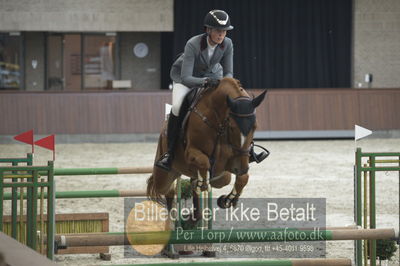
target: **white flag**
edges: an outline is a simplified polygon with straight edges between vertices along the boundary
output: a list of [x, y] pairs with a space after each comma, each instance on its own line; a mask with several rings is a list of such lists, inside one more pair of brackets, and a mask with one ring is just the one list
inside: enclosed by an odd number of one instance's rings
[[167, 103], [165, 105], [165, 120], [167, 120], [169, 114], [170, 114], [172, 107], [173, 106]]
[[363, 127], [356, 125], [355, 126], [355, 140], [358, 140], [363, 138], [373, 133], [372, 132], [372, 131]]

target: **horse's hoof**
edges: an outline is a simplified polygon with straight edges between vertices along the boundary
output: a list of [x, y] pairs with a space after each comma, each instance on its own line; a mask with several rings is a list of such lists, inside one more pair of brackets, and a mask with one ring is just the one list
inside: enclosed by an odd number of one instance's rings
[[206, 183], [204, 184], [200, 187], [200, 189], [202, 192], [207, 191], [208, 191], [210, 186], [208, 186], [210, 185]]
[[186, 256], [191, 255], [195, 252], [188, 250], [190, 251], [182, 250], [180, 252], [179, 250], [179, 255], [183, 255]]
[[208, 250], [202, 252], [202, 256], [207, 257], [216, 257], [216, 252], [214, 251], [206, 251]]
[[179, 259], [179, 254], [175, 252], [170, 251], [165, 249], [162, 249], [164, 250], [160, 253], [163, 255], [171, 259]]
[[238, 199], [236, 196], [231, 202], [231, 207], [232, 205], [235, 209], [237, 207]]
[[222, 195], [218, 198], [217, 203], [217, 204], [221, 209], [225, 209], [231, 207], [226, 204], [226, 199], [227, 201], [226, 195]]

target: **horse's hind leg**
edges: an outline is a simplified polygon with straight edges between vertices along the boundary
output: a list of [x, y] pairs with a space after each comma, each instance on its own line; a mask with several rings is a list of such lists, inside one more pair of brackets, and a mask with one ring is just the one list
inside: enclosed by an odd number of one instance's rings
[[167, 194], [165, 194], [166, 203], [169, 214], [170, 212], [174, 206], [175, 192], [176, 194], [175, 188], [174, 190], [172, 186], [170, 190]]
[[[189, 220], [189, 221], [192, 225], [193, 226], [197, 224], [197, 222], [201, 220], [202, 218], [201, 208], [199, 195], [192, 186], [192, 194], [193, 212]], [[196, 180], [194, 180], [192, 181], [196, 183]]]
[[202, 219], [201, 207], [199, 195], [197, 193], [193, 193], [193, 206], [194, 210], [193, 211], [193, 216], [195, 221], [198, 221]]
[[[166, 204], [168, 212], [168, 214], [171, 214], [171, 211], [174, 207], [174, 203], [176, 191], [174, 186], [171, 186], [168, 192], [164, 195], [166, 200]], [[162, 254], [172, 259], [177, 259], [179, 258], [179, 254], [178, 251], [177, 253], [173, 244], [169, 244], [162, 249]], [[170, 178], [175, 179], [179, 176], [171, 176], [171, 174], [169, 174]], [[174, 221], [175, 220], [170, 221], [169, 219], [168, 221], [169, 223], [173, 223]], [[169, 224], [170, 228], [172, 228], [172, 224]], [[171, 217], [174, 218], [180, 217], [178, 216], [176, 217]]]
[[218, 198], [217, 203], [220, 208], [229, 208], [232, 206], [236, 207], [236, 205], [241, 194], [248, 181], [249, 177], [247, 173], [236, 177], [235, 183], [231, 192], [227, 195], [223, 195]]

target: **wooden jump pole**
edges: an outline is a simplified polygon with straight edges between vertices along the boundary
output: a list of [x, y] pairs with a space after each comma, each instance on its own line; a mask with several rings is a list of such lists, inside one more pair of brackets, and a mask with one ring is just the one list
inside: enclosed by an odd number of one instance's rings
[[381, 229], [358, 229], [336, 230], [304, 230], [285, 228], [286, 229], [279, 228], [277, 229], [244, 229], [222, 230], [184, 230], [168, 231], [131, 233], [117, 232], [82, 234], [57, 235], [55, 239], [59, 247], [88, 246], [111, 246], [130, 245], [171, 244], [219, 243], [263, 242], [317, 241], [330, 240], [334, 241], [349, 240], [357, 240], [368, 239], [372, 240], [383, 239], [394, 239], [398, 237], [398, 233], [393, 228]]
[[[55, 197], [58, 199], [79, 198], [95, 198], [102, 197], [100, 198], [115, 197], [146, 197], [146, 190], [95, 190], [91, 191], [60, 191], [55, 193]], [[11, 200], [12, 196], [11, 193], [4, 193], [4, 200]], [[28, 194], [24, 193], [22, 198], [26, 199], [27, 195]], [[48, 193], [44, 192], [44, 198], [47, 198], [47, 194]], [[20, 193], [17, 194], [20, 196]], [[41, 194], [38, 195], [41, 196]]]
[[133, 174], [145, 174], [152, 173], [152, 171], [153, 167], [113, 167], [111, 168], [55, 168], [54, 171], [54, 175], [57, 176], [62, 176], [83, 175], [106, 175]]
[[[243, 260], [239, 261], [225, 261], [203, 262], [195, 262], [179, 263], [180, 266], [208, 266], [212, 265], [219, 266], [227, 265], [238, 266], [244, 265], [249, 266], [321, 266], [351, 266], [351, 259], [283, 259], [281, 260], [255, 260], [247, 261]], [[152, 264], [128, 264], [123, 266], [133, 265], [142, 266], [148, 265], [149, 266], [162, 266], [177, 265], [174, 263], [156, 263]]]

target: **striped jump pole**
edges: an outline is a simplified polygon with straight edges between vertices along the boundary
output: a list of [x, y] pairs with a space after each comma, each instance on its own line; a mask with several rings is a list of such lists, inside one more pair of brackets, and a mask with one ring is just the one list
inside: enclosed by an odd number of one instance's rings
[[[240, 266], [244, 265], [249, 266], [321, 266], [351, 266], [351, 259], [292, 259], [286, 260], [255, 260], [247, 261], [249, 260], [235, 261], [231, 261], [195, 262], [179, 263], [180, 266], [226, 266], [224, 265]], [[155, 263], [151, 264], [138, 264], [116, 265], [112, 266], [127, 266], [131, 265], [142, 266], [162, 266], [177, 265], [174, 263]]]
[[323, 241], [327, 240], [334, 241], [347, 240], [376, 239], [394, 239], [398, 237], [398, 233], [393, 228], [383, 229], [359, 229], [337, 230], [302, 230], [286, 228], [272, 229], [243, 229], [221, 230], [184, 230], [179, 228], [175, 231], [139, 232], [132, 233], [116, 232], [101, 233], [81, 234], [57, 235], [55, 239], [59, 247], [90, 246], [148, 245], [159, 244], [186, 244], [219, 243], [281, 242], [302, 241]]
[[132, 174], [143, 174], [152, 173], [152, 171], [153, 167], [112, 167], [110, 168], [55, 168], [54, 171], [54, 175], [57, 176], [62, 176], [83, 175], [109, 175]]
[[[55, 193], [56, 199], [60, 199], [81, 198], [99, 198], [99, 197], [103, 198], [126, 197], [146, 197], [146, 190], [93, 190], [89, 191], [60, 191]], [[11, 200], [12, 198], [11, 193], [4, 193], [4, 200]], [[26, 199], [28, 194], [24, 193], [23, 198]], [[47, 198], [47, 192], [44, 193], [44, 198]], [[18, 197], [20, 197], [20, 193], [18, 193]], [[39, 198], [41, 195], [39, 192]]]

